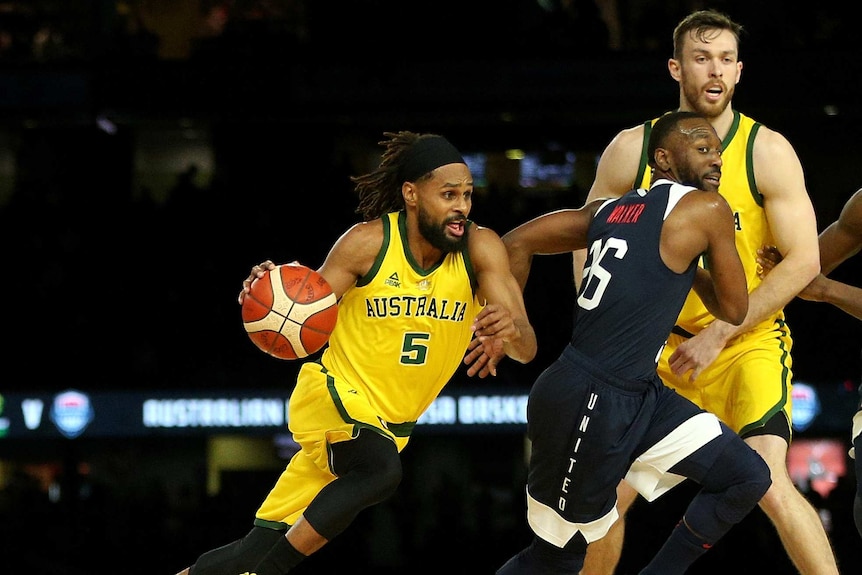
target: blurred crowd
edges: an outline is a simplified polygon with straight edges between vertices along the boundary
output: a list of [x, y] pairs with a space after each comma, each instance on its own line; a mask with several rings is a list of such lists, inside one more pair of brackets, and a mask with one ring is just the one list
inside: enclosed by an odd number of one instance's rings
[[[346, 57], [384, 53], [388, 42], [397, 42], [402, 35], [438, 34], [441, 39], [428, 52], [454, 57], [511, 58], [515, 52], [535, 57], [578, 58], [587, 53], [665, 52], [669, 29], [685, 12], [708, 7], [727, 11], [776, 49], [816, 49], [837, 45], [851, 46], [853, 17], [860, 11], [856, 3], [827, 0], [794, 12], [776, 0], [751, 3], [743, 0], [513, 0], [489, 3], [444, 0], [422, 4], [380, 0], [314, 2], [308, 0], [16, 0], [0, 1], [0, 62], [15, 64], [132, 61], [136, 59], [185, 60], [211, 57], [263, 59], [314, 55]], [[446, 29], [451, 21], [458, 23], [457, 41], [443, 40], [452, 33]]]

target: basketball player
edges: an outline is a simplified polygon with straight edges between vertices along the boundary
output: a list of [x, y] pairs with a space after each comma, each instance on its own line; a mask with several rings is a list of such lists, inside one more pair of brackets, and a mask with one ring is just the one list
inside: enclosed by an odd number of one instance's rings
[[[750, 297], [749, 313], [740, 326], [715, 317], [695, 293], [689, 295], [660, 359], [657, 371], [665, 384], [717, 416], [739, 435], [762, 456], [771, 469], [772, 485], [760, 504], [776, 529], [789, 557], [801, 575], [834, 575], [838, 573], [833, 551], [817, 512], [791, 480], [785, 463], [791, 435], [791, 336], [782, 308], [819, 273], [816, 217], [806, 189], [801, 163], [787, 138], [733, 109], [730, 103], [743, 69], [739, 56], [739, 38], [742, 27], [722, 13], [706, 10], [691, 13], [676, 26], [673, 36], [673, 56], [668, 62], [669, 73], [679, 84], [679, 110], [696, 110], [707, 116], [723, 142], [723, 176], [720, 192], [732, 209], [736, 223], [736, 246], [745, 267]], [[618, 197], [634, 186], [642, 186], [650, 179], [644, 151], [653, 120], [618, 133], [602, 154], [587, 201], [604, 197]], [[625, 514], [638, 494], [624, 482], [620, 483], [618, 507], [622, 517], [605, 539], [590, 547], [583, 575], [612, 575], [622, 553]], [[772, 243], [777, 244], [785, 258], [766, 279], [757, 277], [756, 249]], [[575, 280], [580, 281], [584, 253], [575, 253]]]
[[[366, 220], [351, 227], [334, 244], [320, 269], [340, 301], [337, 324], [320, 359], [302, 364], [289, 404], [289, 427], [300, 448], [257, 511], [251, 531], [242, 539], [203, 554], [183, 575], [283, 575], [346, 529], [361, 511], [392, 496], [402, 477], [399, 453], [406, 446], [416, 422], [454, 374], [472, 337], [485, 353], [469, 362], [469, 376], [483, 370], [495, 376], [497, 364], [505, 354], [522, 363], [533, 359], [537, 350], [535, 333], [527, 317], [521, 292], [510, 270], [505, 247], [497, 233], [469, 221], [474, 185], [470, 170], [455, 147], [442, 136], [404, 132], [386, 133], [382, 160], [374, 171], [352, 178], [359, 196], [358, 211]], [[275, 266], [269, 260], [253, 267], [239, 294], [240, 305], [253, 280]]]
[[[829, 303], [858, 319], [862, 320], [862, 288], [854, 286], [829, 278], [828, 274], [842, 263], [862, 250], [862, 189], [858, 189], [848, 200], [843, 207], [838, 219], [825, 228], [819, 235], [820, 255], [822, 272], [805, 288], [797, 296], [808, 301]], [[856, 493], [854, 501], [854, 519], [857, 529], [862, 537], [862, 383], [859, 388], [860, 402], [853, 419], [850, 456], [854, 458], [857, 483]], [[763, 268], [765, 274], [770, 272], [781, 259], [778, 251], [773, 245], [765, 250], [761, 250], [758, 262]]]
[[[659, 354], [689, 291], [694, 287], [717, 317], [736, 326], [747, 316], [748, 296], [745, 273], [734, 243], [734, 218], [726, 201], [717, 193], [721, 172], [721, 142], [706, 117], [693, 112], [674, 112], [657, 120], [647, 147], [653, 175], [649, 188], [636, 189], [615, 200], [593, 200], [580, 209], [553, 211], [519, 226], [504, 236], [514, 274], [524, 289], [534, 254], [558, 254], [588, 247], [584, 279], [577, 298], [577, 312], [571, 341], [559, 358], [538, 377], [529, 394], [527, 431], [531, 444], [527, 492], [527, 518], [534, 535], [532, 543], [497, 570], [497, 574], [550, 575], [579, 573], [589, 544], [604, 536], [616, 519], [616, 486], [624, 476], [651, 501], [687, 477], [703, 486], [660, 551], [640, 573], [654, 575], [680, 575], [756, 505], [770, 485], [769, 471], [763, 460], [719, 419], [663, 385], [655, 370]], [[702, 253], [711, 263], [709, 273], [696, 265]]]

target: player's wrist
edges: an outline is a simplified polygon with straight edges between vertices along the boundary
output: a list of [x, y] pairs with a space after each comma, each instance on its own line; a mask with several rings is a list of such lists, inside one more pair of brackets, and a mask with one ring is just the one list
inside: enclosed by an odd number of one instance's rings
[[712, 323], [708, 324], [705, 329], [709, 335], [723, 346], [738, 333], [741, 333], [740, 326], [736, 326], [719, 319], [715, 319]]

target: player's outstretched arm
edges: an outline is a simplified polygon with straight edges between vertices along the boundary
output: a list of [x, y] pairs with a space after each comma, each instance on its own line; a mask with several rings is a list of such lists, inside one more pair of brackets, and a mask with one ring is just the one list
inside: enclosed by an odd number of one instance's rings
[[822, 231], [819, 236], [819, 242], [821, 266], [822, 273], [827, 276], [839, 265], [862, 250], [862, 189], [855, 192], [847, 201], [843, 207], [837, 220], [833, 222]]
[[[797, 296], [801, 299], [814, 302], [829, 303], [856, 318], [862, 320], [862, 288], [854, 286], [829, 278], [821, 273], [812, 280]], [[757, 261], [761, 269], [759, 273], [760, 277], [766, 277], [781, 260], [781, 255], [776, 246], [764, 246], [758, 250]]]
[[587, 232], [594, 213], [603, 202], [602, 200], [595, 200], [578, 209], [564, 209], [544, 214], [518, 226], [504, 235], [503, 239], [514, 275], [523, 291], [526, 284], [534, 255], [550, 255], [582, 250], [587, 247]]
[[469, 238], [469, 249], [478, 283], [478, 294], [486, 303], [485, 307], [475, 318], [473, 327], [476, 338], [489, 358], [487, 368], [491, 375], [496, 375], [496, 364], [506, 355], [522, 363], [530, 362], [538, 352], [535, 332], [528, 318], [522, 293], [512, 273], [504, 244], [498, 234], [491, 229], [477, 226], [471, 232]]

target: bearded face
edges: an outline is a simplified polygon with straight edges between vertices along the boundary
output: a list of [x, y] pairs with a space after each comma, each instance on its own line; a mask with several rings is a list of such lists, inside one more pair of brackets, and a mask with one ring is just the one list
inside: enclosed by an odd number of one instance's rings
[[723, 79], [711, 79], [705, 80], [697, 75], [683, 73], [682, 89], [684, 98], [692, 110], [700, 113], [710, 119], [720, 116], [731, 102], [735, 91], [735, 84], [728, 85]]
[[449, 224], [453, 222], [463, 222], [465, 218], [462, 216], [451, 216], [439, 221], [434, 221], [432, 214], [419, 204], [418, 209], [418, 228], [421, 235], [434, 247], [446, 253], [459, 251], [466, 246], [467, 239], [469, 232], [469, 228], [466, 228], [464, 234], [459, 237], [452, 235], [449, 231]]

